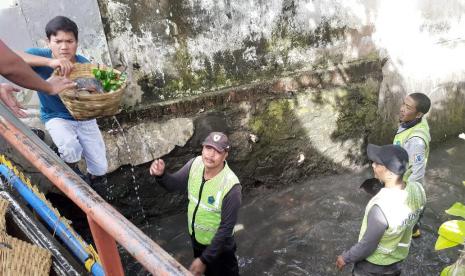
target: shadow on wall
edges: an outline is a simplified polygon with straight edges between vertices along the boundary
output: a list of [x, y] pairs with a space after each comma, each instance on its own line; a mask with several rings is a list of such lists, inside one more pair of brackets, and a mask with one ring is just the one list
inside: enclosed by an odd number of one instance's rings
[[[232, 149], [228, 161], [241, 180], [246, 194], [266, 188], [283, 188], [311, 177], [337, 173], [363, 164], [365, 160], [364, 151], [368, 135], [376, 128], [377, 104], [379, 86], [381, 79], [381, 68], [379, 60], [370, 60], [325, 70], [305, 72], [267, 85], [226, 91], [208, 96], [201, 95], [194, 99], [186, 99], [176, 105], [178, 111], [169, 116], [190, 116], [194, 121], [194, 134], [184, 147], [177, 147], [169, 154], [164, 157], [169, 173], [177, 170], [190, 159], [200, 154], [202, 141], [210, 131], [222, 131], [228, 134], [232, 143]], [[136, 177], [139, 181], [143, 203], [150, 216], [164, 216], [185, 211], [186, 199], [184, 194], [167, 195], [166, 191], [156, 183], [154, 178], [148, 176], [149, 163], [136, 167]], [[137, 216], [137, 208], [130, 188], [117, 199], [127, 217]], [[118, 186], [127, 186], [131, 181], [131, 170], [125, 167], [111, 174], [111, 180]], [[146, 113], [136, 112], [141, 120], [152, 120], [157, 111], [152, 109]], [[187, 114], [180, 113], [183, 104], [191, 111]]]
[[338, 109], [337, 128], [331, 135], [331, 140], [343, 143], [347, 140], [359, 140], [358, 147], [348, 149], [346, 157], [353, 163], [363, 165], [366, 161], [365, 155], [369, 137], [379, 127], [380, 119], [377, 109], [378, 101], [379, 81], [368, 79], [365, 83], [352, 85], [347, 88], [347, 94], [343, 97], [338, 97], [336, 104]]
[[[238, 175], [243, 186], [245, 198], [264, 192], [268, 189], [283, 189], [307, 179], [330, 174], [340, 173], [363, 160], [366, 137], [377, 126], [371, 121], [376, 115], [381, 66], [378, 60], [353, 65], [343, 70], [328, 70], [307, 73], [307, 77], [317, 80], [309, 87], [294, 86], [290, 84], [302, 82], [305, 75], [295, 76], [284, 85], [276, 85], [285, 89], [279, 90], [274, 86], [268, 87], [266, 92], [250, 89], [244, 93], [251, 97], [246, 100], [210, 105], [208, 97], [199, 96], [197, 104], [193, 109], [198, 110], [202, 107], [209, 106], [208, 111], [190, 114], [194, 119], [195, 130], [194, 134], [184, 147], [177, 147], [170, 153], [163, 157], [166, 163], [168, 172], [176, 171], [190, 159], [200, 154], [202, 141], [207, 134], [213, 130], [227, 133], [232, 143], [232, 150], [228, 159], [230, 166]], [[163, 217], [185, 212], [187, 205], [186, 193], [168, 193], [148, 173], [149, 163], [136, 167], [135, 173], [140, 185], [139, 193], [148, 217]], [[113, 203], [122, 213], [133, 220], [138, 220], [139, 209], [130, 186], [127, 193]], [[118, 186], [127, 186], [131, 181], [131, 173], [129, 168], [124, 168], [110, 175], [110, 182]], [[221, 97], [234, 99], [234, 92], [227, 92]], [[343, 73], [348, 77], [343, 81], [336, 76]], [[291, 88], [300, 87], [296, 91]]]

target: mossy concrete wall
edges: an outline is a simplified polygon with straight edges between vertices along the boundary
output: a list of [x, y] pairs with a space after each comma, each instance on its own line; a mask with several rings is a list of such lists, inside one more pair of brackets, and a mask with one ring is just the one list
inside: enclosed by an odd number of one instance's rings
[[246, 84], [288, 74], [300, 70], [307, 70], [366, 57], [374, 53], [374, 45], [371, 41], [372, 27], [363, 24], [344, 3], [322, 1], [282, 0], [260, 1], [194, 1], [190, 0], [174, 1], [161, 0], [155, 1], [99, 0], [99, 4], [113, 64], [127, 67], [131, 74], [134, 85], [126, 102], [130, 106], [141, 108], [151, 103], [166, 100], [180, 98], [222, 88]]
[[[147, 121], [167, 122], [175, 118], [191, 118], [194, 130], [192, 136], [184, 146], [175, 147], [169, 154], [156, 155], [154, 150], [150, 158], [163, 158], [167, 164], [167, 171], [173, 172], [190, 159], [200, 154], [202, 141], [210, 131], [222, 131], [228, 134], [232, 143], [232, 149], [228, 158], [229, 164], [239, 177], [247, 195], [265, 188], [287, 187], [306, 178], [337, 173], [357, 168], [365, 163], [365, 148], [368, 137], [376, 128], [378, 91], [382, 80], [381, 69], [381, 61], [375, 59], [354, 63], [349, 66], [337, 66], [320, 70], [302, 72], [287, 78], [227, 89], [172, 101], [155, 104], [148, 109], [136, 111], [126, 111], [117, 116], [124, 129], [131, 129]], [[151, 162], [136, 164], [135, 174], [146, 209], [153, 215], [158, 215], [182, 211], [185, 207], [185, 195], [170, 195], [147, 173]], [[126, 165], [110, 175], [110, 180], [117, 188], [120, 199], [116, 200], [115, 204], [127, 201], [127, 193], [134, 193], [131, 187], [132, 172]], [[134, 138], [129, 147], [136, 150], [144, 142], [141, 134], [141, 142]], [[112, 127], [112, 119], [100, 121], [104, 127]], [[153, 137], [155, 144], [164, 138], [162, 133], [160, 137]], [[171, 135], [170, 130], [165, 130], [164, 135]], [[131, 160], [144, 160], [134, 156]], [[137, 153], [131, 149], [132, 155]]]
[[445, 3], [423, 0], [405, 2], [399, 1], [356, 1], [310, 0], [232, 1], [189, 0], [173, 1], [162, 0], [156, 1], [98, 0], [110, 53], [114, 65], [120, 65], [128, 70], [133, 80], [124, 104], [130, 109], [143, 110], [155, 103], [197, 95], [211, 91], [285, 77], [296, 73], [364, 59], [377, 58], [383, 60], [383, 79], [379, 95], [379, 114], [383, 120], [379, 131], [372, 136], [373, 141], [388, 142], [396, 126], [398, 110], [403, 97], [409, 93], [421, 91], [429, 95], [433, 101], [432, 113], [428, 115], [431, 120], [433, 141], [442, 141], [446, 136], [454, 135], [465, 128], [465, 117], [459, 105], [453, 105], [456, 96], [460, 99], [465, 97], [460, 87], [465, 75], [465, 65], [456, 61], [465, 56], [465, 35], [463, 14], [465, 7], [461, 1], [455, 0]]
[[[423, 91], [433, 99], [433, 108], [429, 116], [434, 142], [465, 130], [464, 95], [465, 63], [459, 62], [465, 55], [464, 3], [458, 0], [444, 2], [421, 0], [408, 1], [308, 0], [221, 0], [137, 1], [121, 0], [95, 0], [91, 6], [99, 8], [101, 19], [96, 12], [84, 14], [81, 9], [70, 9], [66, 4], [56, 5], [57, 11], [75, 19], [85, 34], [87, 17], [93, 22], [101, 21], [105, 36], [112, 65], [126, 70], [132, 80], [125, 96], [125, 110], [117, 117], [136, 140], [140, 126], [166, 123], [178, 117], [193, 123], [192, 137], [190, 127], [176, 147], [166, 156], [170, 168], [176, 168], [199, 152], [199, 144], [209, 130], [222, 130], [231, 135], [234, 146], [230, 161], [247, 188], [266, 184], [281, 183], [285, 185], [306, 177], [335, 172], [356, 166], [364, 161], [364, 145], [368, 142], [389, 143], [394, 135], [398, 110], [403, 97], [410, 92]], [[160, 151], [154, 150], [156, 143], [130, 160], [118, 156], [111, 160], [113, 169], [128, 163], [139, 166], [136, 171], [138, 178], [153, 182], [147, 175], [147, 160], [160, 157]], [[95, 39], [82, 37], [83, 52], [93, 54], [89, 49], [96, 48], [100, 57], [106, 55], [106, 47], [101, 47], [102, 37]], [[116, 132], [110, 139], [116, 139], [107, 153], [128, 151]], [[153, 201], [163, 194], [156, 185], [146, 185], [148, 200]], [[99, 120], [104, 132], [112, 131], [115, 127], [111, 119]], [[35, 8], [35, 19], [40, 14], [41, 6], [31, 0], [22, 0]], [[159, 138], [169, 137], [173, 133], [160, 133]]]

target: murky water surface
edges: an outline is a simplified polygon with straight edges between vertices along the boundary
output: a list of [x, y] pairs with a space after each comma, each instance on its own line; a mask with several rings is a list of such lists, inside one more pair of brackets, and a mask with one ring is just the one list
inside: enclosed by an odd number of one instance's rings
[[[244, 228], [236, 234], [241, 275], [350, 275], [350, 266], [341, 273], [337, 271], [334, 264], [337, 255], [355, 243], [357, 239], [365, 206], [369, 199], [368, 195], [358, 188], [364, 179], [372, 175], [369, 169], [356, 174], [345, 174], [316, 179], [310, 179], [287, 189], [275, 192], [270, 192], [244, 201], [238, 222]], [[404, 263], [403, 275], [438, 275], [442, 268], [457, 258], [457, 248], [436, 252], [434, 246], [439, 225], [450, 217], [443, 211], [456, 201], [464, 202], [465, 188], [462, 183], [465, 178], [465, 140], [453, 139], [433, 151], [428, 166], [425, 188], [428, 196], [428, 204], [423, 218], [422, 237], [413, 241], [409, 257]], [[143, 230], [184, 265], [188, 267], [192, 259], [191, 247], [187, 233], [186, 216], [183, 214], [151, 222], [150, 228]]]

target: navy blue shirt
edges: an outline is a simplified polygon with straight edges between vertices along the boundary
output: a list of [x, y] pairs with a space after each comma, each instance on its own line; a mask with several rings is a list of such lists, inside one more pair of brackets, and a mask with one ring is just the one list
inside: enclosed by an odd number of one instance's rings
[[[37, 91], [39, 96], [40, 104], [40, 120], [44, 123], [53, 118], [60, 118], [70, 120], [75, 120], [69, 112], [64, 104], [61, 100], [59, 96], [55, 95], [49, 95], [42, 91]], [[30, 48], [25, 51], [29, 54], [48, 58], [52, 58], [52, 53], [51, 49], [43, 48]], [[46, 66], [33, 66], [32, 69], [45, 80], [49, 78], [52, 74], [54, 69], [50, 67]], [[81, 63], [89, 63], [88, 59], [80, 55], [75, 55], [76, 62]]]

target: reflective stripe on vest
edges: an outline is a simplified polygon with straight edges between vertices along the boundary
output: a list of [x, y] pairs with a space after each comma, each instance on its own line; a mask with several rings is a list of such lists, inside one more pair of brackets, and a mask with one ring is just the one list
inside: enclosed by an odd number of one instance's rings
[[[421, 122], [410, 128], [406, 129], [401, 132], [396, 134], [393, 141], [393, 144], [398, 145], [404, 147], [406, 141], [413, 137], [418, 137], [424, 140], [426, 148], [425, 151], [425, 163], [427, 162], [429, 154], [429, 144], [431, 139], [428, 122], [427, 122], [426, 118], [422, 118]], [[404, 173], [403, 180], [407, 181], [409, 176], [412, 174], [412, 164], [409, 164], [408, 170]], [[411, 162], [413, 157], [409, 155], [409, 162]]]
[[409, 182], [404, 190], [382, 188], [376, 196], [371, 199], [366, 208], [365, 213], [360, 232], [359, 241], [363, 236], [367, 227], [367, 219], [368, 213], [375, 204], [381, 209], [388, 223], [388, 227], [382, 237], [376, 249], [366, 260], [374, 264], [381, 265], [389, 265], [404, 260], [408, 254], [411, 240], [411, 236], [413, 227], [418, 220], [419, 216], [426, 201], [425, 193], [421, 184], [417, 182]]
[[[222, 171], [214, 177], [203, 184], [201, 198], [199, 199], [203, 178], [204, 166], [201, 155], [193, 161], [189, 174], [188, 187], [188, 197], [189, 201], [188, 208], [188, 223], [189, 233], [195, 236], [196, 241], [204, 245], [209, 245], [217, 230], [221, 221], [221, 210], [223, 200], [233, 186], [239, 183], [237, 176], [232, 171], [226, 162]], [[199, 205], [194, 218], [194, 212], [197, 205]], [[192, 229], [192, 221], [194, 221], [194, 229]]]

